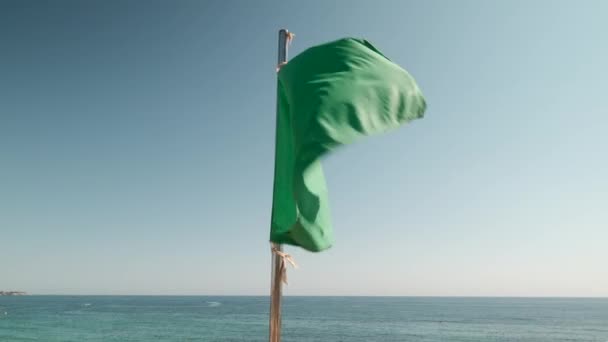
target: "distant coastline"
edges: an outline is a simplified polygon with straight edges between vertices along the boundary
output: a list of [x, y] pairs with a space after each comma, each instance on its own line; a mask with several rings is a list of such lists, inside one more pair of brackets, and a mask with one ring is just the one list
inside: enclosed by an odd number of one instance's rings
[[20, 296], [27, 295], [27, 293], [22, 291], [0, 291], [0, 296]]

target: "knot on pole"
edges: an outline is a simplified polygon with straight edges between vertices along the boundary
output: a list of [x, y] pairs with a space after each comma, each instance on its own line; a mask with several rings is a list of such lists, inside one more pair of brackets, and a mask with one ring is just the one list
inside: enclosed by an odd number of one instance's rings
[[287, 44], [290, 45], [292, 41], [295, 37], [295, 34], [292, 32], [287, 32], [286, 34]]
[[275, 246], [277, 245], [272, 244], [271, 249], [272, 253], [278, 256], [280, 260], [279, 267], [279, 276], [281, 280], [284, 284], [288, 284], [287, 277], [287, 263], [291, 264], [293, 268], [298, 268], [297, 264], [291, 255], [280, 250]]

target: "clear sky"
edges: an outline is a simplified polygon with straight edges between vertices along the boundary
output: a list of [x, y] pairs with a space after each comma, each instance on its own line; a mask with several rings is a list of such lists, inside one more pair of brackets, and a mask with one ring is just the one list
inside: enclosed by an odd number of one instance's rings
[[301, 267], [291, 272], [286, 294], [299, 295], [608, 296], [608, 106], [606, 102], [608, 71], [608, 3], [599, 1], [155, 1], [11, 1], [0, 1], [0, 289], [53, 294], [268, 294], [270, 277], [269, 226], [273, 170], [277, 31], [284, 26], [297, 34], [289, 52], [292, 56], [313, 45], [346, 36], [365, 37], [416, 78], [430, 105], [425, 118], [387, 135], [374, 137], [341, 150], [324, 161], [337, 243], [330, 251], [314, 254], [288, 247]]

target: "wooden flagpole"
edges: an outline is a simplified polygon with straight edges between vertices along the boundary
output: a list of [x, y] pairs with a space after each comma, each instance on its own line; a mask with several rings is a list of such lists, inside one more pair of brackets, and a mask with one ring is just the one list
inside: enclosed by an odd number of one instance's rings
[[[281, 342], [281, 314], [282, 280], [283, 282], [282, 274], [285, 270], [281, 268], [285, 267], [284, 261], [278, 252], [282, 252], [282, 246], [279, 244], [273, 244], [273, 251], [271, 252], [272, 260], [271, 291], [270, 317], [269, 322], [269, 342]], [[291, 38], [289, 31], [285, 29], [281, 29], [279, 32], [278, 43], [278, 68], [280, 68], [281, 64], [286, 63], [288, 54], [288, 45]], [[277, 100], [277, 112], [278, 110], [278, 98]]]

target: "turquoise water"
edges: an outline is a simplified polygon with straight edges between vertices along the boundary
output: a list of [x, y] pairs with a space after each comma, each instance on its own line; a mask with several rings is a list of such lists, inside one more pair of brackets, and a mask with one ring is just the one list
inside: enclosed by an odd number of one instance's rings
[[[287, 297], [284, 302], [283, 341], [352, 341], [469, 341], [591, 341], [608, 342], [608, 299], [458, 298], [385, 297]], [[267, 341], [267, 319], [269, 303], [265, 297], [143, 296], [26, 296], [22, 297], [0, 297], [0, 341]]]

